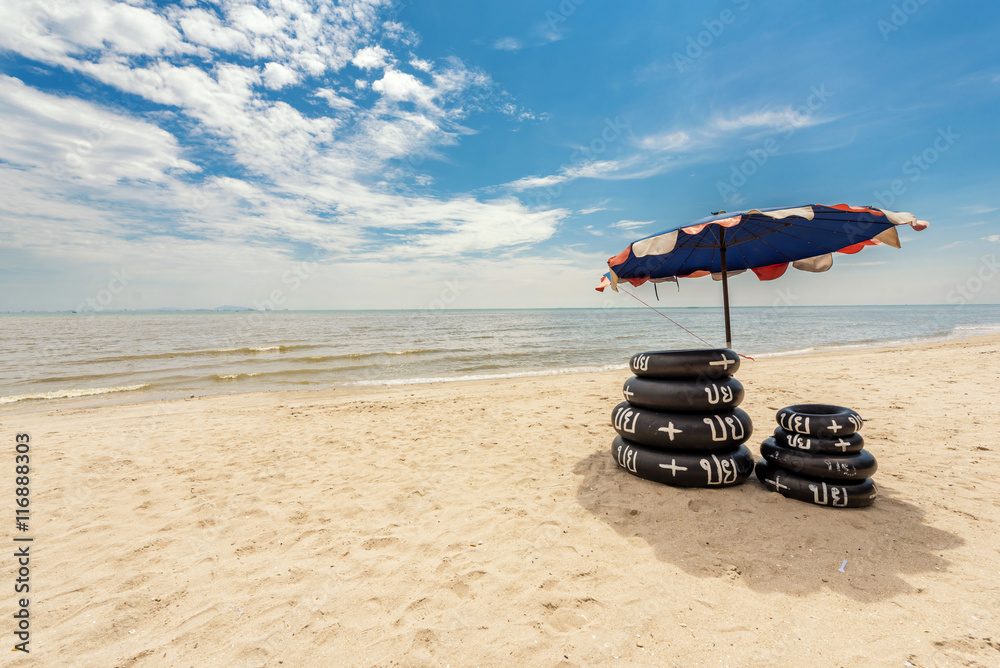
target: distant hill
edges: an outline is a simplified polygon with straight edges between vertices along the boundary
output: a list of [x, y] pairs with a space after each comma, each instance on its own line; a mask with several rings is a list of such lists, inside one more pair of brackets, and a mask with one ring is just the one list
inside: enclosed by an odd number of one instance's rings
[[251, 311], [254, 309], [242, 306], [225, 305], [216, 307], [211, 310], [218, 311]]

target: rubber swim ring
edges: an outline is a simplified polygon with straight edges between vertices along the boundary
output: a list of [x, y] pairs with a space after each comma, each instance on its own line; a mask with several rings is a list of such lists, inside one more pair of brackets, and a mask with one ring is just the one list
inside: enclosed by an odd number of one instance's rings
[[763, 457], [770, 462], [790, 472], [823, 480], [842, 481], [862, 480], [871, 476], [877, 471], [877, 462], [874, 456], [866, 450], [845, 454], [834, 454], [830, 453], [816, 455], [779, 446], [775, 442], [773, 438], [763, 440], [760, 450]]
[[827, 438], [833, 438], [850, 435], [861, 429], [863, 423], [859, 414], [851, 409], [838, 406], [819, 404], [801, 404], [786, 407], [779, 410], [776, 416], [779, 426], [789, 432], [805, 434]]
[[668, 485], [684, 487], [714, 488], [734, 486], [743, 483], [752, 472], [754, 463], [751, 453], [745, 445], [715, 453], [696, 453], [659, 450], [640, 445], [617, 436], [612, 443], [612, 455], [619, 467], [638, 477]]
[[730, 449], [747, 441], [753, 433], [752, 423], [748, 414], [741, 409], [712, 414], [692, 414], [668, 413], [638, 408], [627, 402], [621, 402], [612, 410], [612, 425], [621, 436], [639, 444], [659, 449], [711, 451]]
[[813, 436], [788, 432], [778, 426], [774, 431], [774, 439], [777, 445], [800, 451], [820, 454], [825, 453], [837, 453], [841, 454], [860, 451], [864, 446], [864, 440], [860, 432], [837, 438], [821, 438]]
[[775, 466], [764, 459], [760, 459], [755, 465], [755, 475], [769, 490], [779, 492], [784, 496], [817, 505], [839, 508], [853, 508], [869, 506], [874, 503], [877, 496], [877, 487], [871, 478], [849, 483], [845, 482], [833, 482], [810, 479], [795, 474]]
[[744, 397], [744, 389], [739, 381], [731, 377], [715, 380], [658, 380], [638, 378], [633, 376], [624, 383], [623, 392], [624, 399], [634, 406], [667, 412], [690, 413], [716, 413], [730, 411], [739, 405]]
[[734, 375], [740, 366], [740, 357], [731, 349], [690, 349], [688, 350], [656, 351], [635, 354], [630, 360], [629, 365], [632, 373], [641, 378], [674, 379], [688, 378], [712, 380]]

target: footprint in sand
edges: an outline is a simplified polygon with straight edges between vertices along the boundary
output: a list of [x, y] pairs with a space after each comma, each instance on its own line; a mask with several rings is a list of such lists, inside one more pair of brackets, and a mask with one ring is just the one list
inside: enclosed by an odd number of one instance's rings
[[392, 546], [401, 541], [398, 538], [390, 536], [384, 536], [382, 537], [374, 537], [367, 540], [362, 543], [362, 546], [365, 550], [380, 549]]

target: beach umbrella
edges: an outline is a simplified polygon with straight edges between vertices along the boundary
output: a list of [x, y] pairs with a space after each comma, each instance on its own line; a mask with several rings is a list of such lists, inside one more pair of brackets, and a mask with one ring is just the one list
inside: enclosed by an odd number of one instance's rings
[[790, 264], [797, 269], [812, 272], [825, 272], [833, 265], [833, 253], [854, 254], [866, 246], [882, 244], [901, 248], [896, 226], [909, 225], [916, 231], [925, 229], [929, 224], [908, 213], [839, 204], [833, 206], [817, 205], [751, 210], [729, 213], [723, 212], [652, 235], [631, 243], [625, 250], [608, 260], [609, 271], [596, 289], [602, 292], [607, 286], [616, 291], [623, 281], [637, 287], [648, 281], [655, 283], [710, 275], [722, 283], [727, 347], [731, 348], [728, 278], [750, 269], [760, 280], [773, 280], [782, 276]]

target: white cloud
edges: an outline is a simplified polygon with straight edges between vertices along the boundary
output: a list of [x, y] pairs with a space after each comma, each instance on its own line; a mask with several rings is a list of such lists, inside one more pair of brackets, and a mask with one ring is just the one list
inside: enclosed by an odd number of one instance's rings
[[435, 94], [433, 90], [412, 75], [392, 69], [387, 69], [381, 79], [372, 82], [372, 89], [382, 94], [391, 101], [409, 101], [428, 106], [432, 104]]
[[86, 181], [91, 187], [100, 184], [113, 186], [123, 180], [168, 181], [171, 174], [199, 171], [194, 164], [182, 158], [176, 138], [154, 125], [116, 114], [85, 101], [43, 93], [12, 77], [0, 75], [0, 114], [5, 120], [0, 126], [0, 159], [19, 171], [30, 171], [51, 177]]
[[983, 240], [990, 242], [994, 242], [995, 243], [1000, 242], [1000, 235], [988, 235], [990, 236], [983, 237]]
[[424, 60], [414, 57], [408, 63], [415, 69], [428, 73], [432, 71], [433, 67], [433, 63], [428, 60]]
[[599, 202], [592, 207], [585, 208], [578, 211], [576, 215], [588, 215], [596, 212], [608, 210], [606, 206], [610, 201], [610, 199], [606, 199]]
[[352, 60], [352, 64], [361, 69], [377, 69], [385, 67], [389, 59], [389, 53], [383, 48], [377, 45], [366, 47], [358, 51]]
[[505, 186], [515, 191], [522, 191], [549, 187], [581, 178], [588, 178], [599, 179], [606, 178], [610, 179], [619, 178], [625, 168], [632, 166], [636, 161], [597, 160], [564, 166], [559, 173], [542, 177], [536, 176], [523, 177], [515, 181], [505, 184]]
[[280, 30], [284, 21], [280, 18], [266, 14], [258, 7], [251, 5], [240, 5], [227, 12], [229, 18], [238, 28], [242, 28], [244, 32], [254, 33], [258, 35], [273, 35]]
[[827, 122], [819, 117], [797, 111], [788, 105], [782, 108], [757, 110], [752, 112], [728, 116], [715, 115], [711, 118], [706, 129], [711, 132], [732, 133], [748, 129], [762, 128], [775, 131], [795, 129], [811, 126]]
[[356, 104], [351, 99], [344, 97], [333, 90], [328, 88], [316, 89], [314, 95], [327, 101], [328, 105], [335, 110], [344, 111], [356, 108]]
[[970, 206], [963, 206], [958, 209], [969, 215], [982, 215], [994, 212], [998, 210], [998, 208], [984, 205], [974, 205]]
[[613, 228], [625, 230], [632, 230], [653, 224], [656, 221], [642, 221], [622, 220], [610, 225]]
[[186, 12], [177, 20], [187, 42], [222, 52], [250, 51], [250, 41], [244, 33], [234, 28], [222, 24], [216, 15], [198, 8], [194, 8]]
[[553, 42], [565, 39], [567, 34], [565, 30], [546, 20], [535, 24], [528, 30], [523, 38], [511, 36], [505, 36], [495, 40], [491, 46], [494, 50], [517, 51], [529, 47], [541, 47]]
[[690, 147], [692, 143], [691, 137], [687, 132], [681, 131], [674, 131], [661, 134], [644, 137], [640, 139], [638, 143], [642, 148], [657, 151], [677, 151], [684, 150]]
[[270, 89], [277, 90], [294, 83], [298, 82], [298, 76], [294, 71], [279, 63], [269, 62], [265, 67], [262, 74], [262, 78], [265, 86]]
[[498, 39], [493, 43], [492, 48], [497, 50], [514, 51], [522, 49], [523, 47], [522, 43], [517, 39], [513, 37], [508, 36]]

